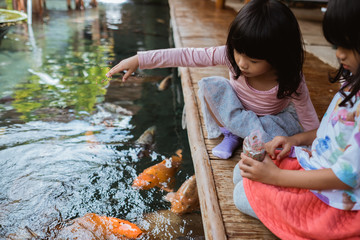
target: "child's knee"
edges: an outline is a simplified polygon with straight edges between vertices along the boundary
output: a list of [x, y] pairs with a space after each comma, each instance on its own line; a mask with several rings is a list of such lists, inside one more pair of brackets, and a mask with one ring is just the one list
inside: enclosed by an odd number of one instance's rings
[[198, 82], [199, 90], [207, 101], [211, 103], [214, 101], [214, 104], [218, 104], [219, 99], [218, 98], [224, 94], [230, 91], [231, 93], [235, 92], [230, 84], [229, 80], [223, 77], [215, 76], [211, 76], [213, 77], [209, 77], [203, 78]]
[[244, 190], [242, 181], [241, 180], [235, 185], [234, 189], [233, 196], [234, 203], [237, 209], [239, 209], [241, 211], [243, 208], [243, 200], [244, 196], [246, 198], [245, 192]]
[[242, 182], [242, 177], [240, 173], [240, 169], [238, 165], [239, 164], [236, 164], [233, 171], [233, 182], [235, 185], [239, 183], [241, 180]]
[[253, 217], [256, 218], [258, 218], [255, 213], [250, 204], [247, 198], [243, 184], [243, 182], [241, 179], [236, 185], [234, 189], [233, 196], [234, 203], [237, 209], [243, 213]]
[[229, 80], [223, 77], [217, 76], [209, 76], [211, 77], [206, 77], [201, 79], [198, 83], [199, 87], [202, 88], [210, 88], [213, 86], [220, 87], [220, 89], [223, 88], [230, 86], [229, 81]]

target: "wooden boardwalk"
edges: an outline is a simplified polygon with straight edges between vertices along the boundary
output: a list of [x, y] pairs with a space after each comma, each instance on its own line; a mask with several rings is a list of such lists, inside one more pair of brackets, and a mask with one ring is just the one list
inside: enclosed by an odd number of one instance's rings
[[[202, 217], [206, 239], [220, 240], [225, 239], [277, 239], [261, 222], [238, 211], [233, 202], [233, 189], [232, 176], [233, 168], [239, 160], [240, 149], [235, 153], [233, 158], [226, 160], [218, 159], [211, 154], [211, 149], [220, 142], [221, 138], [209, 140], [207, 134], [200, 108], [200, 104], [197, 94], [198, 86], [197, 82], [204, 77], [217, 75], [228, 78], [228, 69], [224, 66], [203, 68], [179, 68], [181, 79], [185, 104], [188, 135], [198, 188]], [[215, 7], [215, 2], [208, 0], [169, 0], [170, 10], [174, 39], [176, 47], [211, 47], [225, 44], [228, 28], [237, 12], [231, 8], [219, 9]], [[318, 114], [321, 117], [337, 89], [337, 85], [329, 85], [327, 80], [328, 72], [333, 69], [319, 60], [311, 54], [307, 54], [304, 71], [311, 96]]]

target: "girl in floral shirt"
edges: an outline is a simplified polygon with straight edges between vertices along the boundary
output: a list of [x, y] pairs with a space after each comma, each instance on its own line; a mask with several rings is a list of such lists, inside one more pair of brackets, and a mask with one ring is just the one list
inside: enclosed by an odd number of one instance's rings
[[[234, 198], [235, 204], [241, 211], [258, 218], [275, 234], [282, 239], [335, 239], [360, 238], [360, 69], [360, 29], [358, 25], [360, 21], [360, 0], [330, 0], [323, 21], [324, 35], [329, 42], [337, 47], [336, 55], [341, 65], [335, 77], [331, 79], [332, 83], [343, 79], [342, 88], [334, 97], [317, 130], [301, 133], [290, 137], [278, 136], [266, 144], [266, 150], [269, 154], [261, 163], [242, 154], [241, 159], [234, 171]], [[312, 145], [310, 150], [293, 146]], [[289, 152], [296, 157], [290, 159]]]

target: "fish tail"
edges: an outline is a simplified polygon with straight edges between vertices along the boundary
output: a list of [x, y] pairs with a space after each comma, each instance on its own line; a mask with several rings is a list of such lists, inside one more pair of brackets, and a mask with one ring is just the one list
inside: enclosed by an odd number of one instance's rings
[[182, 149], [179, 149], [176, 151], [176, 155], [180, 157], [181, 159], [182, 157]]

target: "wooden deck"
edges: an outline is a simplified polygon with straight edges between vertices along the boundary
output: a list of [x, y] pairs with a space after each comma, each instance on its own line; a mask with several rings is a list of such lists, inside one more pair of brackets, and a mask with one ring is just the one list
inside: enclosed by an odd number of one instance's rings
[[[229, 161], [215, 158], [211, 153], [211, 149], [220, 142], [222, 138], [208, 140], [197, 94], [198, 87], [197, 83], [201, 78], [214, 75], [228, 77], [228, 68], [221, 66], [204, 68], [179, 68], [180, 72], [185, 103], [188, 136], [194, 165], [198, 188], [203, 222], [206, 239], [220, 240], [225, 239], [277, 239], [261, 222], [238, 211], [233, 202], [233, 190], [232, 175], [233, 169], [239, 159], [240, 148]], [[176, 47], [207, 47], [225, 44], [228, 28], [230, 23], [236, 15], [236, 11], [230, 8], [218, 9], [214, 1], [206, 0], [169, 0], [170, 10], [174, 39]], [[333, 69], [319, 60], [311, 54], [307, 54], [304, 71], [312, 100], [318, 113], [319, 117], [323, 115], [329, 102], [338, 88], [337, 85], [330, 85], [327, 80], [328, 72]]]

